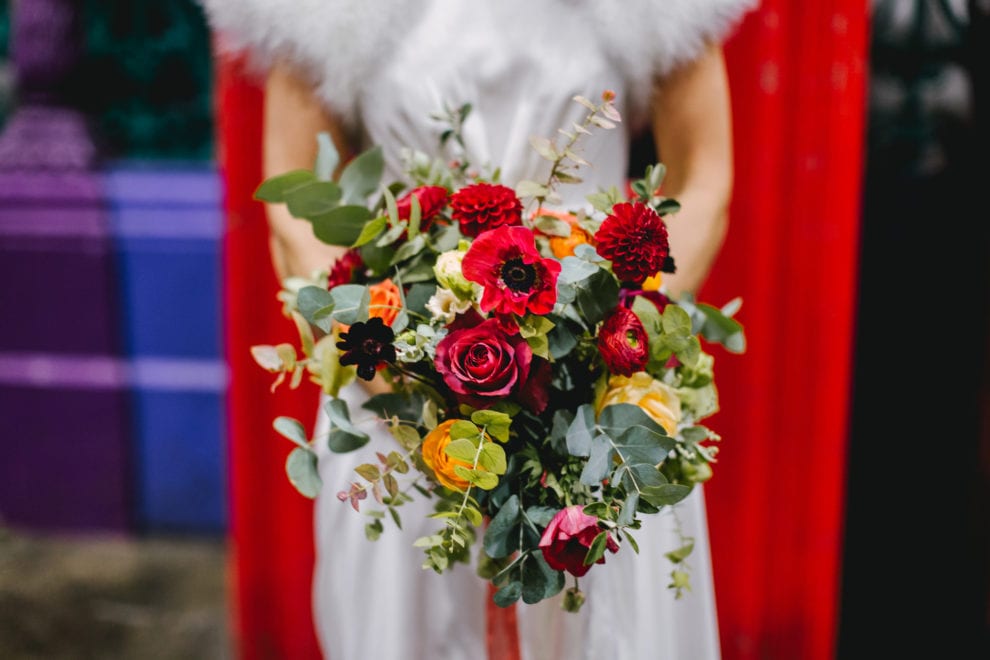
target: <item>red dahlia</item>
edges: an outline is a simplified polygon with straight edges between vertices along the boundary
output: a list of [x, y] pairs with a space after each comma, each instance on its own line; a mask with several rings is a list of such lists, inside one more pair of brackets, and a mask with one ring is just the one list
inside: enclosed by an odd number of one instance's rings
[[667, 228], [663, 220], [652, 207], [640, 202], [616, 204], [593, 238], [599, 255], [611, 261], [614, 274], [623, 282], [638, 284], [660, 271], [669, 255], [669, 244]]
[[465, 236], [476, 237], [484, 231], [504, 226], [520, 225], [522, 221], [522, 204], [512, 189], [499, 184], [477, 183], [462, 188], [450, 198], [453, 219], [459, 222], [461, 231]]

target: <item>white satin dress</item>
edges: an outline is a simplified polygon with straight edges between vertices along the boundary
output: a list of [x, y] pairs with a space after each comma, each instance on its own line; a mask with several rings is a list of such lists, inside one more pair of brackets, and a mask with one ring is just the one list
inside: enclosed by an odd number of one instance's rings
[[[425, 0], [416, 3], [324, 0], [204, 0], [214, 27], [263, 55], [295, 58], [318, 78], [318, 92], [367, 143], [383, 145], [387, 162], [386, 181], [403, 176], [398, 154], [402, 146], [436, 153], [441, 125], [429, 117], [438, 110], [471, 102], [473, 108], [463, 129], [467, 159], [482, 172], [501, 166], [501, 180], [510, 185], [522, 179], [545, 177], [549, 166], [530, 146], [529, 136], [553, 138], [584, 112], [571, 98], [577, 93], [596, 100], [605, 89], [614, 91], [625, 121], [614, 131], [597, 130], [579, 145], [582, 157], [593, 164], [579, 172], [585, 182], [559, 188], [568, 206], [586, 206], [585, 195], [606, 186], [624, 186], [631, 124], [642, 125], [651, 75], [697, 54], [704, 38], [721, 39], [755, 0], [627, 0], [620, 4], [579, 0]], [[324, 485], [315, 510], [316, 567], [313, 593], [317, 633], [327, 660], [485, 660], [487, 585], [470, 566], [458, 565], [443, 576], [422, 568], [422, 553], [412, 541], [439, 529], [430, 519], [431, 503], [421, 498], [402, 507], [402, 531], [385, 519], [385, 531], [375, 543], [364, 538], [368, 519], [335, 496], [357, 478], [352, 469], [395, 444], [362, 410], [363, 390], [355, 384], [342, 391], [355, 421], [365, 418], [373, 442], [352, 454], [333, 454], [320, 442], [319, 470]], [[719, 660], [720, 650], [703, 491], [699, 487], [675, 509], [683, 534], [695, 538], [695, 548], [689, 560], [693, 590], [678, 600], [668, 587], [671, 565], [663, 554], [681, 545], [670, 511], [647, 517], [636, 536], [640, 554], [626, 546], [579, 580], [587, 600], [579, 613], [563, 612], [559, 597], [533, 605], [518, 604], [522, 660]], [[327, 418], [320, 411], [316, 434], [326, 434]]]

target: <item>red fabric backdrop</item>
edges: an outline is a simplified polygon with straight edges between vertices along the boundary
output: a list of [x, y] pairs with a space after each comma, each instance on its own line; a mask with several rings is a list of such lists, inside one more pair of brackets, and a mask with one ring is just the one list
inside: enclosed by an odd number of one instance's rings
[[[719, 305], [740, 294], [749, 347], [743, 357], [715, 353], [723, 408], [710, 424], [725, 437], [718, 473], [707, 489], [721, 633], [725, 660], [834, 658], [838, 620], [844, 484], [857, 266], [867, 50], [868, 10], [866, 0], [765, 0], [726, 45], [734, 107], [736, 181], [729, 240], [701, 297]], [[263, 208], [250, 197], [260, 180], [261, 92], [237, 61], [219, 61], [217, 75], [218, 160], [227, 184], [225, 255], [226, 352], [230, 367], [229, 426], [233, 626], [239, 658], [300, 660], [320, 657], [311, 622], [312, 505], [289, 486], [282, 466], [291, 444], [271, 431], [271, 421], [282, 413], [312, 422], [316, 391], [268, 393], [271, 380], [248, 356], [251, 344], [293, 340], [295, 330], [278, 314], [277, 285], [270, 265]]]

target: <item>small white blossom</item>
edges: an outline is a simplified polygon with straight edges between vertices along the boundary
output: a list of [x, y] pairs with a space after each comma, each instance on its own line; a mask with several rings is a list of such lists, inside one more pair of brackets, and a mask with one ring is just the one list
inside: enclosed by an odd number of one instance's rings
[[463, 313], [469, 310], [473, 305], [472, 300], [462, 300], [451, 290], [444, 288], [438, 287], [436, 292], [429, 300], [426, 304], [427, 311], [430, 311], [434, 319], [440, 321], [445, 325], [453, 321], [457, 314]]

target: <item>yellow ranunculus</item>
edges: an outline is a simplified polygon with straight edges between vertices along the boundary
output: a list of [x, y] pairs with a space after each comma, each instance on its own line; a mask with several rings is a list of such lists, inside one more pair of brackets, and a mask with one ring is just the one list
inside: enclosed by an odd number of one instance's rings
[[646, 291], [658, 291], [662, 283], [662, 273], [659, 272], [654, 275], [647, 278], [641, 286], [642, 289]]
[[641, 371], [628, 376], [614, 375], [609, 378], [605, 392], [598, 406], [598, 414], [608, 405], [626, 403], [637, 405], [666, 430], [669, 436], [676, 432], [677, 424], [681, 417], [680, 401], [674, 389], [655, 379], [647, 373]]
[[451, 442], [450, 430], [456, 420], [447, 420], [440, 424], [427, 434], [422, 445], [422, 454], [424, 461], [431, 469], [440, 483], [450, 489], [463, 492], [470, 486], [469, 482], [456, 475], [455, 466], [462, 466], [469, 469], [473, 466], [465, 462], [454, 459], [447, 455], [445, 451], [446, 446]]

